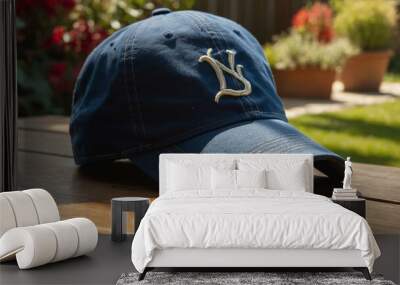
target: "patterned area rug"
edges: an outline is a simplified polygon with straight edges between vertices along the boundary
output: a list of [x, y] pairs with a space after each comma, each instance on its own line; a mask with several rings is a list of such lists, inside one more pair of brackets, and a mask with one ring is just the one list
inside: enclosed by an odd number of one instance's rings
[[382, 276], [378, 275], [372, 275], [373, 281], [366, 280], [361, 273], [357, 272], [293, 272], [281, 272], [277, 273], [273, 272], [148, 272], [144, 280], [138, 281], [139, 273], [133, 273], [123, 274], [117, 282], [117, 285], [155, 284], [160, 285], [167, 284], [176, 285], [193, 284], [234, 285], [259, 284], [276, 285], [318, 284], [335, 285], [360, 284], [395, 285], [392, 281], [384, 280]]

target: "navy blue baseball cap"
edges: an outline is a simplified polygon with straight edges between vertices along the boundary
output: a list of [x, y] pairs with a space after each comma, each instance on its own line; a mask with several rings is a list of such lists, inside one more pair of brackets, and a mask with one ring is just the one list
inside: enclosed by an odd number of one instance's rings
[[315, 167], [331, 178], [342, 179], [344, 162], [342, 158], [313, 141], [288, 124], [283, 105], [277, 93], [270, 67], [258, 42], [248, 31], [238, 24], [222, 17], [195, 11], [183, 11], [175, 12], [162, 8], [154, 11], [151, 17], [118, 30], [100, 44], [88, 57], [79, 75], [74, 92], [73, 105], [70, 123], [70, 131], [75, 161], [79, 165], [89, 164], [102, 161], [128, 158], [151, 177], [158, 179], [158, 157], [161, 153], [313, 153]]

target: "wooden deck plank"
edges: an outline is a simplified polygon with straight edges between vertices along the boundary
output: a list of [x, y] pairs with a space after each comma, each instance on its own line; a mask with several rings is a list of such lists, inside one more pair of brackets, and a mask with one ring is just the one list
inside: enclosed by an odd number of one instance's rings
[[379, 199], [400, 203], [400, 168], [383, 166], [368, 164], [354, 163], [353, 170], [354, 170], [353, 181], [354, 188], [357, 188], [359, 192], [361, 192], [364, 197], [368, 198]]
[[56, 202], [71, 202], [65, 196], [72, 197], [73, 202], [108, 202], [112, 197], [121, 196], [135, 196], [154, 197], [158, 195], [158, 185], [153, 181], [146, 177], [130, 163], [126, 161], [120, 161], [107, 165], [103, 165], [92, 168], [78, 168], [74, 163], [72, 158], [69, 158], [25, 152], [19, 152], [18, 157], [18, 185], [21, 189], [41, 187], [48, 190], [60, 200]]
[[[19, 178], [18, 182], [20, 189], [39, 187], [46, 189], [52, 194], [58, 204], [62, 218], [68, 218], [84, 216], [94, 221], [101, 233], [110, 233], [110, 198], [120, 196], [139, 196], [148, 197], [153, 199], [158, 196], [158, 185], [143, 176], [131, 163], [124, 161], [117, 162], [110, 165], [88, 170], [81, 170], [77, 168], [72, 159], [50, 155], [25, 152], [19, 152]], [[400, 205], [367, 201], [367, 219], [375, 233], [400, 233]]]
[[18, 130], [18, 149], [22, 151], [26, 151], [42, 153], [69, 157], [71, 158], [73, 157], [72, 148], [69, 135], [65, 133], [57, 132], [46, 132], [35, 130]]
[[[70, 140], [68, 132], [68, 126], [69, 120], [67, 117], [53, 116], [48, 116], [44, 117], [37, 117], [24, 119], [20, 120], [21, 129], [19, 132], [19, 150], [36, 152], [62, 156], [73, 157], [72, 153]], [[400, 168], [375, 165], [358, 163], [354, 163], [354, 170], [353, 183], [354, 187], [358, 189], [364, 197], [374, 199], [392, 201], [396, 203], [400, 203]]]
[[[39, 187], [46, 189], [52, 193], [60, 207], [61, 217], [66, 218], [81, 216], [85, 216], [93, 220], [101, 232], [108, 233], [110, 228], [110, 198], [120, 196], [140, 196], [152, 198], [158, 197], [158, 185], [140, 172], [133, 164], [126, 160], [84, 168], [76, 166], [73, 159], [68, 131], [68, 117], [44, 117], [24, 119], [19, 121], [19, 127], [18, 184], [20, 189]], [[392, 203], [384, 203], [377, 201], [367, 201], [367, 218], [375, 232], [384, 233], [400, 233], [400, 168], [354, 163], [354, 170], [353, 185], [368, 199], [375, 199], [388, 201]]]
[[391, 234], [395, 233], [400, 234], [400, 205], [379, 202], [367, 200], [366, 210], [367, 216], [367, 220], [375, 233], [384, 234]]
[[[74, 163], [72, 158], [68, 158], [51, 155], [47, 155], [27, 152], [19, 152], [18, 157], [18, 185], [19, 189], [35, 188], [42, 188], [47, 190], [53, 195], [59, 208], [62, 219], [66, 219], [76, 217], [86, 217], [92, 220], [96, 225], [100, 233], [109, 234], [111, 227], [111, 211], [110, 202], [111, 198], [121, 196], [133, 196], [148, 197], [152, 199], [158, 196], [158, 185], [146, 177], [130, 163], [126, 161], [121, 161], [91, 169], [80, 169]], [[128, 216], [128, 223], [132, 226], [128, 227], [128, 231], [133, 229], [132, 223], [133, 217]]]
[[[105, 234], [111, 234], [111, 210], [110, 203], [100, 202], [84, 202], [82, 203], [76, 203], [60, 204], [59, 208], [61, 219], [68, 219], [78, 217], [88, 217], [95, 223], [97, 228], [100, 233]], [[127, 228], [126, 228], [128, 235], [129, 233], [133, 234], [135, 226], [134, 223], [134, 213], [130, 212], [126, 212], [127, 222]]]
[[58, 116], [51, 115], [47, 116], [33, 117], [22, 118], [18, 120], [18, 129], [33, 130], [50, 131], [55, 132], [59, 132], [68, 134], [69, 130], [69, 117], [63, 116]]

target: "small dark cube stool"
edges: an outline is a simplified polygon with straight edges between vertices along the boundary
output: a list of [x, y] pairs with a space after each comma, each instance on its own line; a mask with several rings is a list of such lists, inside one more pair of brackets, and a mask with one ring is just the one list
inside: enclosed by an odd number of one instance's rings
[[352, 211], [356, 213], [364, 218], [366, 217], [366, 200], [361, 198], [356, 198], [358, 199], [354, 199], [340, 200], [332, 199], [333, 202], [338, 204], [347, 209]]
[[122, 241], [126, 239], [126, 211], [134, 212], [135, 216], [135, 233], [137, 230], [139, 225], [147, 210], [149, 206], [149, 199], [141, 197], [120, 197], [116, 198], [112, 198], [111, 202], [112, 212], [112, 233], [111, 237], [112, 241]]

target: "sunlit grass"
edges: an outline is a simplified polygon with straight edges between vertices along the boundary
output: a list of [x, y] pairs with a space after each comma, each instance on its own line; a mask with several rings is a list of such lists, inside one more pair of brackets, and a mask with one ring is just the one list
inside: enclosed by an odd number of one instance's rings
[[386, 73], [384, 77], [384, 81], [391, 82], [396, 82], [400, 83], [400, 73]]
[[344, 157], [351, 156], [353, 161], [367, 163], [400, 167], [400, 99], [382, 104], [363, 107], [356, 107], [338, 112], [326, 113], [315, 115], [306, 115], [295, 118], [289, 121], [305, 134], [326, 147]]

